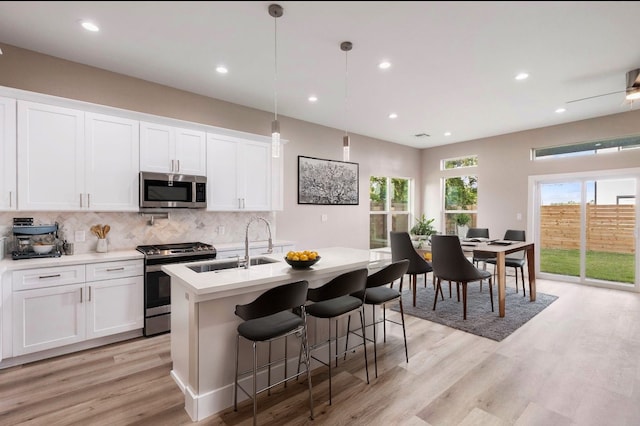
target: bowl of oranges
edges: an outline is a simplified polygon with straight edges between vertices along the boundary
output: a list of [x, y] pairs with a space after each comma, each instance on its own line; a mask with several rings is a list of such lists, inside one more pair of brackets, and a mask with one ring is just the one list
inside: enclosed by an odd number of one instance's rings
[[309, 268], [318, 262], [321, 258], [317, 252], [313, 251], [308, 251], [289, 251], [285, 257], [285, 261], [294, 269], [305, 269]]

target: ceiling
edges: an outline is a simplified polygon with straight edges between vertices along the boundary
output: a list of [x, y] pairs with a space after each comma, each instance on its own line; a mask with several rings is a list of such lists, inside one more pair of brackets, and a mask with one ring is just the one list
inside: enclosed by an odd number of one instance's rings
[[[627, 71], [640, 67], [640, 49], [633, 44], [640, 39], [640, 2], [627, 1], [585, 2], [491, 2], [281, 1], [285, 14], [276, 20], [267, 13], [270, 2], [129, 1], [125, 2], [68, 1], [26, 2], [1, 1], [0, 6], [0, 42], [273, 113], [277, 90], [277, 114], [340, 129], [367, 136], [420, 148], [441, 145], [623, 112], [639, 106], [624, 101], [624, 92], [573, 102], [569, 101], [625, 90]], [[86, 32], [78, 23], [83, 19], [91, 20], [101, 27], [98, 33]], [[339, 48], [342, 41], [351, 41], [354, 47], [347, 55]], [[230, 70], [223, 76], [214, 70], [222, 63]], [[376, 66], [384, 59], [393, 64], [385, 71]], [[531, 76], [519, 82], [513, 77], [524, 71]], [[319, 98], [314, 104], [307, 100], [312, 93]], [[562, 115], [554, 111], [562, 106], [567, 109]], [[387, 118], [392, 111], [399, 115], [395, 120]], [[277, 62], [274, 48], [277, 24]], [[6, 53], [0, 61], [11, 61]]]

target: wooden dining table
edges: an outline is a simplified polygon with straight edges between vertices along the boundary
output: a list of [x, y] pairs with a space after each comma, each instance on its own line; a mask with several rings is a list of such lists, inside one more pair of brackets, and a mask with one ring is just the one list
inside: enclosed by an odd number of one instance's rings
[[[506, 311], [506, 271], [505, 260], [508, 254], [525, 250], [527, 260], [530, 302], [536, 301], [535, 262], [535, 256], [534, 243], [527, 241], [523, 242], [519, 241], [509, 241], [509, 244], [498, 244], [495, 242], [488, 242], [472, 243], [462, 242], [461, 245], [464, 252], [475, 254], [496, 256], [496, 273], [498, 280], [498, 292], [499, 316], [504, 318]], [[421, 248], [416, 248], [417, 251], [423, 255], [432, 251], [428, 244]]]

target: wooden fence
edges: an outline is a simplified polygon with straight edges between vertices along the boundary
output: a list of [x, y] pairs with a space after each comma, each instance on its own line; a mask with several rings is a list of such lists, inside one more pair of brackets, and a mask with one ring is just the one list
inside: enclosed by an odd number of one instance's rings
[[[587, 205], [586, 232], [587, 250], [618, 253], [635, 253], [635, 205]], [[541, 235], [541, 248], [572, 249], [580, 249], [580, 205], [552, 205], [541, 207], [540, 227]]]

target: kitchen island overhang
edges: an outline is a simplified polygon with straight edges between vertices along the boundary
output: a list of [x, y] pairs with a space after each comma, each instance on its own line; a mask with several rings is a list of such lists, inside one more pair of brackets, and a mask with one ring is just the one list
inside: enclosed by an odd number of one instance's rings
[[[196, 272], [184, 264], [165, 265], [161, 269], [171, 276], [171, 301], [172, 307], [171, 330], [171, 354], [173, 363], [172, 376], [185, 395], [185, 409], [193, 421], [198, 421], [232, 406], [235, 362], [236, 328], [241, 321], [234, 313], [235, 305], [247, 303], [253, 300], [266, 290], [286, 283], [307, 280], [310, 288], [321, 286], [342, 273], [367, 267], [372, 272], [390, 261], [368, 250], [337, 247], [315, 249], [321, 257], [320, 261], [309, 269], [300, 270], [291, 268], [284, 260], [284, 254], [266, 255], [277, 262], [251, 266], [247, 269], [237, 268], [206, 272]], [[241, 348], [240, 364], [246, 366], [251, 357], [244, 357], [243, 353], [248, 355], [251, 351]], [[296, 355], [289, 368], [297, 368], [297, 352], [293, 351]], [[259, 381], [267, 378], [259, 377]]]

